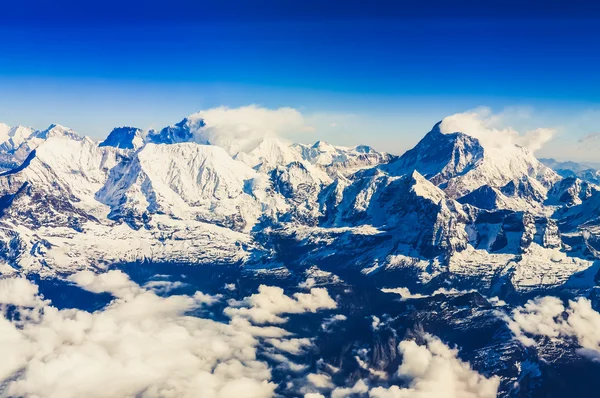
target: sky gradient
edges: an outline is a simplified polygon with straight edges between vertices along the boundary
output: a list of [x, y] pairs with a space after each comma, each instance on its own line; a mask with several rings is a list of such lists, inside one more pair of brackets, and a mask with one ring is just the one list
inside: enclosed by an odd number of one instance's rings
[[591, 160], [595, 153], [578, 153], [578, 139], [600, 131], [600, 33], [600, 7], [592, 2], [496, 2], [382, 2], [242, 1], [98, 2], [34, 2], [5, 4], [0, 25], [0, 121], [11, 125], [20, 124], [41, 128], [55, 121], [98, 139], [106, 135], [113, 126], [161, 127], [173, 123], [198, 110], [222, 106], [237, 107], [254, 103], [269, 108], [294, 107], [314, 125], [314, 138], [323, 138], [337, 144], [369, 144], [398, 153], [413, 145], [438, 119], [484, 105], [496, 112], [519, 109], [519, 117], [511, 120], [519, 130], [547, 126], [557, 130], [556, 139], [540, 151], [541, 155]]

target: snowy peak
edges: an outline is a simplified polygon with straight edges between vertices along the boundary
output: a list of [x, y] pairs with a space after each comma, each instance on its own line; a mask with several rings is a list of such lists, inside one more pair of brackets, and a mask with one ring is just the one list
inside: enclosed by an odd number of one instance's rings
[[82, 138], [80, 135], [71, 129], [57, 124], [51, 124], [47, 129], [39, 132], [35, 132], [35, 138], [46, 139], [54, 137], [65, 137], [76, 140], [81, 140]]
[[11, 127], [5, 124], [0, 123], [0, 143], [2, 150], [13, 150], [16, 148], [32, 136], [34, 131], [31, 127], [17, 126]]
[[294, 144], [290, 147], [299, 154], [301, 158], [310, 163], [317, 166], [322, 167], [334, 178], [338, 176], [346, 177], [360, 169], [372, 167], [392, 161], [395, 157], [383, 152], [378, 152], [370, 147], [364, 145], [360, 145], [355, 147], [348, 147], [334, 146], [323, 141], [317, 141], [314, 145]]
[[248, 166], [231, 158], [225, 150], [217, 146], [188, 143], [161, 145], [149, 143], [136, 153], [132, 161], [122, 163], [115, 171], [105, 185], [97, 194], [97, 199], [111, 207], [111, 219], [127, 221], [130, 225], [138, 227], [148, 222], [154, 214], [165, 214], [177, 219], [203, 221], [238, 230], [251, 228], [260, 216], [261, 205], [255, 196], [262, 196], [254, 191], [259, 184], [252, 184], [259, 175]]
[[234, 160], [221, 148], [214, 146], [189, 143], [183, 143], [170, 146], [165, 146], [149, 144], [138, 154], [138, 159], [144, 172], [156, 182], [163, 184], [179, 194], [187, 203], [192, 204], [200, 199], [221, 199], [234, 198], [242, 193], [245, 180], [252, 178], [257, 174], [250, 168]]
[[551, 158], [543, 158], [538, 160], [558, 174], [564, 178], [575, 177], [592, 184], [600, 184], [600, 172], [598, 169], [598, 165], [593, 163], [580, 163], [569, 161], [562, 162]]
[[124, 149], [137, 149], [144, 145], [144, 133], [141, 129], [133, 127], [118, 127], [113, 129], [106, 139], [98, 145], [101, 146], [107, 146]]
[[[171, 144], [189, 142], [195, 142], [197, 141], [195, 133], [200, 128], [204, 127], [205, 123], [203, 119], [190, 117], [184, 118], [181, 122], [164, 128], [159, 131], [154, 130], [150, 130], [146, 138], [148, 143], [161, 144]], [[198, 142], [200, 143], [209, 144], [208, 142]]]
[[396, 175], [406, 174], [415, 170], [437, 185], [443, 185], [453, 178], [466, 173], [473, 169], [483, 159], [484, 151], [478, 140], [466, 134], [458, 132], [450, 134], [443, 134], [440, 129], [440, 121], [433, 128], [415, 147], [404, 154], [396, 161], [389, 165], [390, 172]]
[[402, 175], [416, 170], [454, 199], [463, 198], [461, 202], [484, 208], [506, 208], [516, 210], [541, 210], [547, 191], [560, 177], [541, 163], [525, 148], [513, 144], [502, 147], [483, 147], [479, 140], [466, 133], [461, 132], [443, 133], [440, 128], [441, 121], [412, 149], [408, 151], [397, 160], [381, 168], [393, 175]]
[[254, 149], [247, 153], [243, 152], [239, 152], [234, 157], [235, 159], [243, 162], [252, 167], [255, 167], [264, 164], [267, 168], [279, 165], [285, 166], [293, 162], [301, 161], [302, 157], [288, 145], [277, 139], [268, 137], [261, 140], [259, 144]]

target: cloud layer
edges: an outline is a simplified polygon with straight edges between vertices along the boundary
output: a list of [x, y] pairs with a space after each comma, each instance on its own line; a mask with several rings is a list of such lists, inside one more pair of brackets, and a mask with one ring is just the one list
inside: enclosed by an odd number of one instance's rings
[[[105, 309], [91, 313], [75, 309], [57, 309], [39, 297], [37, 287], [24, 278], [0, 279], [0, 302], [4, 317], [0, 317], [0, 380], [4, 382], [0, 388], [0, 396], [73, 397], [233, 397], [240, 396], [257, 398], [273, 396], [276, 385], [271, 381], [271, 370], [265, 362], [257, 360], [257, 347], [267, 345], [275, 352], [297, 354], [311, 346], [309, 339], [289, 338], [290, 333], [278, 327], [253, 325], [248, 320], [256, 317], [232, 312], [229, 324], [186, 314], [200, 311], [221, 299], [198, 292], [192, 296], [180, 295], [160, 297], [154, 291], [139, 286], [118, 270], [99, 275], [84, 270], [69, 279], [81, 287], [94, 293], [109, 292], [116, 297]], [[235, 310], [246, 308], [251, 315], [254, 303], [259, 303], [260, 311], [259, 324], [271, 320], [285, 322], [277, 313], [315, 311], [323, 306], [334, 307], [335, 303], [325, 291], [290, 298], [277, 290], [276, 296], [266, 287], [261, 287], [260, 292], [243, 301]], [[273, 297], [287, 304], [283, 307], [263, 305]], [[10, 316], [8, 306], [17, 306], [18, 317]]]

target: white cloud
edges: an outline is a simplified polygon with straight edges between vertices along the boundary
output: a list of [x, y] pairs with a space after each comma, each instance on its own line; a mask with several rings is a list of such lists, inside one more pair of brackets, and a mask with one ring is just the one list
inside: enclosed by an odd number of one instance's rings
[[369, 396], [375, 398], [464, 398], [468, 397], [479, 398], [489, 398], [496, 397], [500, 381], [498, 377], [487, 378], [479, 374], [471, 368], [469, 364], [462, 361], [457, 357], [457, 350], [450, 348], [438, 339], [430, 335], [424, 335], [426, 345], [419, 345], [415, 342], [410, 340], [401, 341], [398, 348], [403, 357], [403, 361], [397, 372], [398, 376], [409, 381], [408, 387], [404, 388], [393, 386], [389, 388], [378, 387], [369, 390]]
[[[232, 155], [240, 151], [247, 152], [255, 148], [262, 138], [266, 137], [289, 138], [314, 131], [312, 127], [308, 125], [305, 116], [295, 109], [287, 107], [272, 109], [265, 108], [254, 105], [250, 105], [237, 108], [219, 107], [201, 111], [192, 115], [188, 118], [191, 122], [193, 128], [201, 141], [208, 140], [211, 144], [223, 147]], [[200, 119], [204, 120], [205, 126], [201, 128], [197, 123]]]
[[236, 285], [233, 283], [228, 283], [230, 284], [225, 284], [224, 288], [229, 291], [235, 291], [236, 289]]
[[87, 270], [76, 273], [70, 276], [68, 279], [86, 290], [96, 293], [101, 293], [108, 292], [119, 298], [130, 297], [134, 295], [139, 294], [142, 290], [139, 286], [130, 280], [127, 275], [119, 271], [112, 270], [102, 274], [96, 274], [91, 271]]
[[321, 373], [312, 373], [305, 376], [309, 384], [319, 389], [330, 389], [334, 387], [334, 385], [329, 375]]
[[455, 295], [464, 294], [477, 291], [475, 290], [460, 290], [453, 288], [449, 289], [445, 288], [440, 288], [436, 290], [430, 295], [425, 295], [418, 293], [411, 293], [409, 289], [405, 287], [398, 287], [396, 288], [382, 288], [381, 291], [385, 293], [391, 293], [400, 295], [402, 301], [410, 299], [415, 299], [431, 297], [435, 296], [439, 294], [450, 295]]
[[329, 331], [329, 330], [334, 323], [347, 320], [346, 316], [341, 314], [337, 314], [335, 315], [327, 318], [323, 320], [321, 327], [324, 331]]
[[528, 347], [536, 344], [532, 336], [544, 336], [556, 339], [561, 338], [574, 338], [581, 347], [580, 353], [596, 360], [600, 360], [600, 314], [593, 309], [589, 300], [585, 298], [580, 298], [576, 301], [570, 300], [567, 307], [557, 297], [544, 297], [528, 301], [523, 307], [516, 308], [509, 317], [505, 317], [511, 330], [519, 341]]
[[367, 384], [362, 380], [359, 380], [354, 386], [350, 387], [339, 387], [333, 390], [331, 394], [331, 398], [344, 398], [350, 396], [354, 394], [364, 394], [368, 392], [369, 388]]
[[[207, 397], [224, 398], [240, 396], [257, 398], [273, 396], [276, 385], [270, 381], [271, 373], [267, 364], [256, 359], [257, 351], [264, 337], [272, 347], [291, 353], [300, 352], [311, 344], [309, 339], [282, 339], [290, 333], [274, 326], [262, 327], [254, 326], [245, 318], [233, 315], [228, 324], [186, 315], [190, 311], [215, 302], [219, 298], [198, 292], [192, 296], [180, 295], [161, 297], [152, 290], [140, 287], [118, 270], [99, 275], [84, 271], [74, 275], [69, 279], [83, 288], [96, 293], [109, 292], [116, 297], [106, 308], [92, 313], [75, 309], [60, 310], [40, 299], [36, 285], [24, 279], [16, 278], [0, 280], [0, 302], [18, 305], [19, 317], [9, 318], [5, 312], [0, 319], [0, 379], [6, 396], [69, 397]], [[281, 294], [273, 296], [288, 304], [283, 311], [312, 311], [332, 304], [321, 292], [293, 298]], [[244, 300], [250, 311], [253, 300]]]
[[[509, 118], [507, 113], [503, 113], [493, 114], [490, 108], [481, 107], [474, 110], [455, 114], [444, 118], [440, 126], [442, 133], [447, 134], [458, 132], [462, 132], [478, 139], [484, 147], [490, 147], [501, 148], [512, 145], [518, 145], [526, 148], [533, 152], [539, 150], [554, 137], [556, 130], [549, 128], [538, 128], [521, 133], [509, 126], [504, 126]], [[526, 113], [519, 117], [528, 117]]]
[[293, 355], [298, 355], [304, 352], [306, 348], [310, 347], [312, 344], [311, 340], [307, 338], [294, 338], [290, 339], [267, 339], [266, 342], [271, 345], [278, 350], [286, 352]]
[[10, 304], [25, 307], [35, 307], [41, 304], [41, 300], [37, 297], [38, 287], [30, 282], [26, 278], [14, 278], [0, 279], [0, 304]]
[[144, 288], [153, 290], [158, 293], [167, 293], [180, 288], [181, 288], [187, 285], [179, 281], [172, 282], [170, 281], [148, 281], [144, 286]]
[[241, 301], [230, 301], [230, 307], [225, 310], [225, 314], [231, 317], [239, 316], [248, 319], [257, 324], [272, 323], [283, 323], [287, 320], [279, 316], [281, 314], [296, 314], [306, 312], [315, 312], [321, 309], [332, 309], [337, 307], [336, 303], [329, 295], [326, 289], [322, 288], [312, 288], [309, 293], [295, 293], [292, 298], [285, 295], [283, 289], [271, 286], [261, 285], [258, 293], [250, 296]]

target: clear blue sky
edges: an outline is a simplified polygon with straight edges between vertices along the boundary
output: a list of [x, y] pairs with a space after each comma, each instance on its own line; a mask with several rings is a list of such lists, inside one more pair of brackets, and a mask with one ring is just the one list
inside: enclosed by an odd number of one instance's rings
[[[436, 121], [449, 114], [487, 105], [500, 112], [506, 107], [533, 107], [532, 118], [523, 125], [543, 124], [560, 127], [562, 140], [600, 131], [600, 7], [592, 2], [562, 1], [363, 1], [145, 1], [59, 1], [51, 2], [14, 2], [2, 5], [0, 24], [0, 122], [42, 127], [54, 121], [100, 139], [115, 125], [134, 125], [144, 128], [168, 125], [197, 110], [223, 105], [233, 107], [254, 103], [271, 108], [290, 106], [324, 123], [315, 126], [328, 140], [342, 144], [370, 143], [399, 152], [415, 143]], [[347, 122], [330, 128], [338, 118]]]

